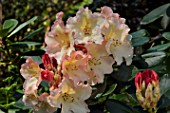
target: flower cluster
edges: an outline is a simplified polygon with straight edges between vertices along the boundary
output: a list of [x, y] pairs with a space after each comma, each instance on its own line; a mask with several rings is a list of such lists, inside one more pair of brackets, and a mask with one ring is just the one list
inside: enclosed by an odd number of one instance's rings
[[[92, 89], [91, 87], [99, 83], [103, 83], [105, 74], [110, 74], [113, 70], [112, 66], [115, 62], [118, 66], [125, 60], [126, 64], [129, 65], [131, 64], [133, 55], [133, 47], [131, 46], [130, 39], [131, 37], [128, 33], [130, 29], [128, 27], [125, 23], [125, 19], [120, 18], [118, 14], [112, 12], [111, 8], [107, 7], [101, 7], [101, 13], [97, 12], [93, 13], [87, 8], [83, 8], [78, 11], [75, 17], [70, 17], [67, 21], [65, 25], [62, 20], [63, 12], [59, 12], [56, 16], [56, 20], [50, 31], [46, 35], [45, 40], [46, 46], [46, 53], [42, 57], [42, 61], [45, 69], [40, 68], [38, 64], [30, 58], [27, 59], [25, 64], [22, 65], [21, 70], [21, 75], [25, 78], [23, 102], [34, 109], [34, 112], [45, 113], [51, 113], [55, 111], [60, 107], [63, 113], [85, 113], [90, 112], [87, 105], [84, 101], [88, 99], [91, 95]], [[49, 93], [38, 94], [38, 87], [42, 81], [47, 81], [49, 84]]]

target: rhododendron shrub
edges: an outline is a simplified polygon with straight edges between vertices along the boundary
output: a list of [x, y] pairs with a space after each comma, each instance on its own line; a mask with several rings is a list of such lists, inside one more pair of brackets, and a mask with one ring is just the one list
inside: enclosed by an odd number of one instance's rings
[[[124, 62], [129, 66], [132, 62], [133, 52], [133, 48], [131, 44], [131, 37], [128, 33], [130, 29], [128, 27], [125, 23], [125, 18], [120, 18], [118, 14], [112, 12], [111, 8], [105, 6], [101, 8], [101, 12], [93, 12], [87, 8], [83, 8], [79, 10], [76, 14], [76, 16], [68, 18], [65, 25], [62, 19], [63, 12], [59, 12], [56, 16], [56, 20], [52, 26], [50, 31], [46, 35], [45, 39], [46, 47], [46, 53], [42, 57], [43, 67], [40, 67], [32, 58], [28, 58], [25, 64], [22, 65], [20, 71], [25, 80], [24, 87], [24, 93], [23, 100], [24, 104], [33, 108], [34, 112], [42, 113], [51, 113], [61, 108], [61, 113], [86, 113], [90, 112], [86, 100], [91, 97], [92, 92], [92, 88], [97, 84], [102, 84], [104, 80], [106, 74], [111, 74], [113, 71], [113, 65], [120, 65]], [[49, 92], [39, 93], [39, 87], [42, 81], [48, 82]]]

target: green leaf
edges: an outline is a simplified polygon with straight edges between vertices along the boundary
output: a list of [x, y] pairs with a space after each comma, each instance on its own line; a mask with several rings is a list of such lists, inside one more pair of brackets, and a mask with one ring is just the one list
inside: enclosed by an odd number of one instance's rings
[[170, 98], [166, 97], [167, 96], [162, 96], [159, 101], [158, 106], [160, 109], [165, 108], [169, 106], [170, 106]]
[[147, 43], [148, 41], [149, 43], [149, 38], [147, 37], [138, 37], [136, 38], [132, 38], [132, 44], [134, 47], [139, 46], [141, 46]]
[[112, 84], [107, 92], [102, 95], [102, 96], [106, 96], [110, 94], [116, 89], [117, 85], [118, 84]]
[[164, 32], [162, 35], [165, 39], [170, 40], [170, 32]]
[[114, 94], [108, 97], [110, 98], [108, 99], [112, 99], [117, 100], [123, 102], [124, 102], [128, 105], [133, 106], [138, 106], [139, 104], [139, 103], [135, 97], [137, 96], [134, 94], [123, 93], [121, 94]]
[[113, 100], [109, 100], [107, 101], [106, 102], [106, 109], [111, 113], [139, 113], [139, 112], [132, 108], [118, 101]]
[[161, 27], [162, 25], [163, 29], [166, 29], [168, 26], [170, 22], [170, 17], [168, 17], [166, 13], [165, 13], [161, 21]]
[[132, 71], [131, 78], [127, 81], [130, 81], [135, 78], [136, 74], [139, 72], [138, 68], [134, 66], [134, 67]]
[[153, 10], [143, 17], [142, 21], [141, 22], [142, 25], [145, 25], [150, 23], [156, 20], [164, 15], [164, 12], [165, 14], [167, 9], [170, 5], [170, 3], [163, 5]]
[[163, 44], [155, 46], [147, 50], [148, 51], [163, 51], [169, 48], [170, 47], [170, 43], [165, 43], [167, 44]]
[[168, 92], [170, 91], [170, 76], [167, 74], [166, 74], [161, 78], [160, 83], [160, 91], [161, 95], [163, 95]]
[[6, 113], [4, 112], [3, 112], [0, 108], [0, 113]]
[[92, 89], [92, 93], [90, 98], [93, 99], [95, 99], [99, 97], [99, 94], [101, 96], [105, 90], [107, 85], [107, 77], [105, 77], [104, 82], [103, 84], [99, 84], [93, 87]]
[[20, 46], [24, 45], [29, 46], [41, 45], [43, 43], [35, 42], [16, 42], [9, 45], [12, 46]]
[[41, 27], [39, 28], [28, 35], [23, 38], [22, 41], [30, 38], [34, 36], [40, 32], [44, 27]]
[[146, 63], [147, 63], [149, 67], [155, 66], [156, 65], [163, 61], [163, 60], [166, 55], [166, 53], [164, 52], [150, 52], [152, 53], [147, 53], [142, 55], [142, 58], [144, 58]]
[[167, 16], [170, 17], [170, 6], [169, 6], [166, 11]]
[[9, 29], [8, 32], [9, 33], [10, 32], [17, 26], [18, 22], [16, 19], [8, 19], [10, 20], [5, 20], [5, 22], [3, 24], [3, 29]]
[[25, 22], [20, 25], [9, 35], [7, 36], [9, 37], [13, 35], [26, 26], [31, 23], [35, 21], [38, 17], [36, 16], [31, 19]]
[[132, 37], [133, 38], [137, 38], [141, 37], [146, 36], [147, 32], [145, 29], [140, 29], [142, 30], [139, 30], [135, 32], [131, 33]]
[[9, 29], [1, 29], [0, 32], [0, 37], [4, 37], [8, 35], [8, 33]]
[[26, 58], [30, 57], [36, 62], [39, 64], [43, 63], [42, 62], [42, 60], [40, 56], [24, 56], [25, 59], [28, 59]]
[[22, 100], [22, 98], [18, 100], [13, 106], [18, 107], [16, 108], [26, 109], [30, 109], [32, 107], [25, 106]]
[[117, 68], [119, 69], [114, 70], [111, 75], [113, 78], [119, 81], [127, 82], [130, 78], [132, 73], [133, 66], [132, 65], [130, 66], [125, 65], [127, 64], [122, 64], [122, 65]]

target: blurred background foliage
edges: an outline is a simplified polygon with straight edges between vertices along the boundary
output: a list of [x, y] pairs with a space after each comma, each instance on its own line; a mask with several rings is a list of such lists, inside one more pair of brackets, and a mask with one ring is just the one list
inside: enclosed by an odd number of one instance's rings
[[[137, 68], [133, 68], [133, 72], [137, 71], [137, 69], [141, 69], [148, 68], [148, 65], [153, 65], [146, 62], [141, 62], [146, 58], [148, 58], [147, 51], [154, 51], [154, 49], [149, 50], [151, 46], [163, 44], [165, 46], [154, 48], [157, 50], [165, 50], [168, 57], [170, 54], [169, 50], [170, 44], [169, 45], [170, 36], [169, 32], [170, 30], [169, 21], [170, 13], [160, 12], [160, 9], [153, 13], [148, 15], [157, 14], [156, 16], [147, 16], [148, 13], [156, 8], [170, 2], [167, 0], [35, 0], [0, 0], [1, 6], [2, 4], [2, 9], [0, 8], [0, 69], [0, 108], [3, 112], [20, 113], [28, 112], [24, 106], [20, 110], [17, 106], [22, 106], [20, 102], [16, 102], [22, 97], [22, 86], [24, 81], [20, 74], [19, 70], [22, 63], [25, 62], [25, 57], [26, 59], [29, 55], [41, 65], [41, 55], [44, 54], [44, 49], [45, 45], [44, 40], [45, 33], [49, 30], [55, 19], [57, 12], [62, 11], [64, 12], [64, 20], [71, 16], [74, 16], [77, 10], [82, 7], [88, 7], [93, 11], [99, 11], [100, 7], [105, 6], [105, 5], [111, 7], [115, 13], [119, 13], [121, 17], [126, 18], [126, 23], [130, 27], [131, 31], [133, 37], [135, 37], [132, 41], [133, 45], [135, 48], [135, 53], [136, 55], [133, 60], [133, 65], [141, 64]], [[127, 98], [131, 95], [124, 93], [121, 95], [114, 95], [110, 98], [120, 101], [124, 102], [124, 99], [121, 100], [119, 97]], [[129, 72], [129, 68], [132, 70], [132, 67], [127, 68], [125, 69], [123, 65], [118, 69], [126, 70]], [[112, 77], [117, 79], [121, 78], [121, 73], [115, 72], [119, 74], [119, 78], [116, 74]], [[98, 99], [99, 104], [105, 101], [105, 97]], [[115, 90], [120, 93], [120, 88], [125, 85], [120, 83], [119, 84], [120, 87]], [[92, 112], [97, 113], [102, 113], [97, 109], [92, 109]], [[113, 89], [118, 84], [113, 84], [111, 88]], [[115, 101], [111, 102], [108, 101], [107, 103], [111, 103], [115, 105]], [[128, 87], [124, 87], [121, 91], [128, 89]], [[128, 101], [134, 102], [132, 106], [136, 104], [132, 99]], [[167, 57], [166, 61], [170, 62], [170, 58]], [[14, 27], [14, 28], [10, 27], [11, 21]], [[167, 4], [166, 10], [170, 12]], [[163, 68], [163, 66], [157, 67], [156, 68], [161, 70], [160, 67]], [[158, 55], [159, 59], [163, 53]], [[166, 70], [170, 69], [169, 65]], [[18, 28], [19, 28], [15, 33], [14, 31]], [[131, 89], [130, 92], [135, 93]], [[96, 108], [96, 106], [92, 106], [92, 108]], [[124, 81], [127, 81], [126, 77]], [[14, 30], [17, 25], [18, 27]], [[142, 38], [143, 41], [141, 41], [141, 36]], [[15, 19], [8, 21], [10, 19]], [[131, 80], [134, 78], [132, 76]], [[109, 82], [107, 84], [109, 87]], [[140, 56], [143, 55], [143, 58]], [[6, 25], [4, 25], [5, 21]], [[134, 87], [134, 85], [131, 86]]]

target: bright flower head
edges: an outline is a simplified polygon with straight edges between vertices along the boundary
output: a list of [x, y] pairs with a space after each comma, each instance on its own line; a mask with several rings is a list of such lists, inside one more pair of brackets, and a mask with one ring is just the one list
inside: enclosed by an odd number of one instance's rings
[[62, 20], [63, 12], [59, 12], [56, 17], [56, 21], [55, 21], [53, 26], [52, 27], [50, 32], [48, 32], [45, 38], [45, 43], [47, 44], [46, 51], [51, 57], [52, 57], [52, 56], [56, 58], [59, 64], [62, 62], [60, 62], [63, 55], [68, 54], [73, 50], [74, 50], [73, 45], [73, 39], [72, 39], [70, 30], [68, 29], [64, 26], [64, 22]]
[[62, 106], [62, 110], [61, 113], [85, 113], [89, 112], [89, 110], [86, 103], [84, 101], [90, 97], [92, 91], [91, 87], [87, 84], [85, 85], [81, 83], [79, 84], [75, 84], [73, 81], [66, 78], [63, 78], [63, 80], [59, 86], [59, 88], [53, 91], [51, 95], [51, 96], [48, 97], [48, 102], [52, 107], [56, 107], [61, 108]]
[[113, 55], [114, 58], [118, 65], [120, 65], [123, 61], [123, 57], [125, 60], [127, 65], [130, 65], [132, 61], [133, 53], [133, 48], [131, 44], [130, 43], [131, 36], [128, 33], [130, 29], [129, 28], [125, 23], [125, 19], [124, 18], [120, 18], [118, 14], [113, 12], [110, 7], [102, 7], [102, 11], [101, 12], [103, 16], [104, 16], [106, 20], [105, 24], [102, 29], [102, 33], [104, 34], [104, 39], [106, 43], [106, 46], [105, 46], [108, 53]]
[[103, 24], [104, 20], [104, 18], [102, 16], [95, 13], [93, 13], [87, 8], [85, 8], [80, 9], [77, 13], [75, 17], [70, 17], [67, 22], [67, 26], [66, 26], [67, 28], [72, 30], [73, 34], [73, 37], [76, 44], [82, 43], [93, 42], [99, 44], [101, 44], [103, 40], [103, 37], [101, 33], [101, 28]]
[[[128, 27], [125, 23], [125, 19], [119, 17], [119, 15], [112, 12], [111, 8], [107, 7], [103, 7], [100, 13], [92, 13], [92, 11], [87, 8], [82, 8], [77, 12], [75, 17], [71, 17], [66, 21], [66, 26], [62, 20], [63, 12], [59, 12], [56, 16], [56, 20], [50, 30], [46, 35], [45, 39], [46, 47], [46, 53], [42, 57], [42, 62], [45, 68], [40, 68], [38, 64], [30, 58], [27, 59], [25, 64], [22, 65], [21, 70], [21, 75], [25, 78], [24, 89], [24, 93], [23, 100], [26, 105], [31, 106], [34, 110], [34, 112], [41, 113], [51, 113], [55, 111], [59, 108], [61, 108], [61, 113], [86, 113], [90, 112], [87, 105], [85, 101], [91, 96], [92, 90], [91, 86], [95, 85], [98, 83], [103, 83], [105, 74], [110, 74], [113, 70], [112, 66], [116, 60], [119, 66], [123, 61], [124, 58], [127, 65], [130, 65], [132, 61], [133, 51], [130, 41], [127, 37], [130, 36], [128, 33], [130, 29]], [[38, 87], [42, 81], [47, 81], [49, 88], [49, 93], [45, 92], [38, 91]], [[149, 88], [153, 87], [157, 88], [156, 85], [157, 84], [156, 79], [149, 81], [145, 80], [146, 85], [150, 87], [145, 89], [150, 90]], [[140, 82], [137, 89], [141, 89]], [[140, 93], [141, 90], [136, 90]], [[148, 95], [147, 90], [145, 94]], [[150, 95], [145, 97], [151, 97]], [[155, 102], [155, 99], [152, 100]]]
[[159, 102], [160, 96], [159, 79], [159, 78], [156, 72], [152, 70], [146, 70], [143, 72], [138, 72], [135, 79], [136, 92], [136, 96], [138, 100], [141, 105], [145, 110], [148, 109], [148, 110], [152, 109], [156, 107], [158, 100]]

